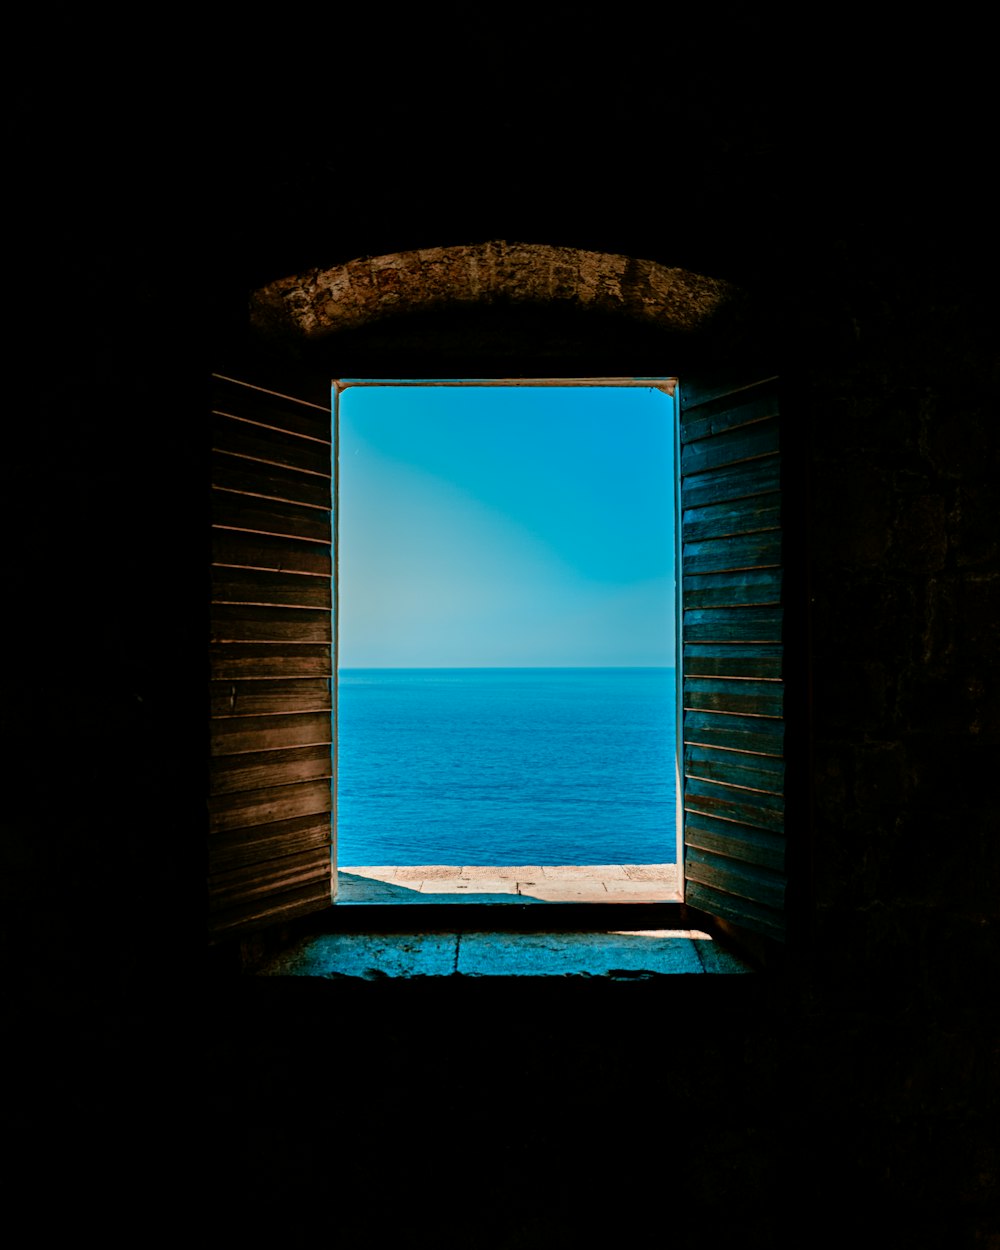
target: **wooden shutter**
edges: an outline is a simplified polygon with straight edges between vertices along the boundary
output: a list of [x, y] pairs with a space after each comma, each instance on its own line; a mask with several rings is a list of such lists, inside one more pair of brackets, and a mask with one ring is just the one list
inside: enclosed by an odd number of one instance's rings
[[776, 378], [741, 386], [684, 385], [680, 386], [683, 720], [685, 893], [687, 903], [742, 927], [783, 941], [785, 931], [785, 757], [781, 451]]
[[214, 940], [326, 907], [331, 901], [332, 745], [334, 673], [333, 637], [332, 426], [330, 409], [215, 375], [212, 399], [211, 715], [208, 881], [210, 928]]

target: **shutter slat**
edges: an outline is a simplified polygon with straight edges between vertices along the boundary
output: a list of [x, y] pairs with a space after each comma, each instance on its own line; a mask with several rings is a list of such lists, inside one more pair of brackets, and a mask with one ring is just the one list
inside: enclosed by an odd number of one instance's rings
[[332, 641], [332, 623], [329, 611], [237, 604], [213, 604], [211, 620], [211, 635], [213, 643], [236, 642], [293, 642], [312, 643]]
[[756, 459], [762, 456], [775, 454], [778, 449], [778, 429], [776, 420], [768, 420], [739, 429], [731, 430], [713, 437], [687, 443], [681, 450], [681, 470], [683, 474], [692, 474]]
[[727, 821], [721, 821], [700, 813], [690, 813], [687, 820], [686, 845], [739, 860], [778, 872], [784, 870], [786, 846], [784, 835]]
[[209, 798], [210, 832], [235, 829], [273, 823], [303, 816], [311, 816], [332, 811], [332, 797], [329, 783], [321, 780], [269, 787], [239, 794], [213, 796]]
[[723, 918], [752, 931], [763, 934], [778, 941], [784, 941], [786, 929], [783, 911], [769, 907], [743, 897], [714, 889], [696, 880], [688, 880], [684, 899], [689, 905]]
[[332, 758], [330, 744], [271, 751], [264, 751], [219, 758], [214, 763], [211, 776], [210, 794], [216, 795], [261, 789], [294, 781], [309, 781], [332, 777]]
[[324, 813], [302, 816], [269, 824], [250, 827], [239, 827], [215, 832], [208, 840], [209, 869], [211, 873], [232, 871], [244, 865], [250, 865], [279, 858], [284, 854], [298, 854], [310, 849], [325, 848], [329, 853], [330, 841], [329, 819]]
[[303, 542], [288, 538], [274, 537], [240, 531], [215, 528], [212, 532], [212, 559], [215, 566], [240, 567], [272, 572], [295, 573], [330, 578], [332, 571], [332, 549], [315, 542]]
[[221, 490], [329, 509], [331, 505], [331, 477], [248, 462], [239, 457], [216, 453], [212, 460], [212, 487]]
[[769, 642], [780, 643], [782, 638], [783, 614], [781, 607], [765, 607], [750, 606], [742, 608], [703, 608], [686, 610], [683, 615], [684, 638], [686, 642]]
[[681, 489], [682, 507], [685, 509], [731, 501], [776, 492], [780, 485], [780, 468], [778, 455], [772, 455], [730, 467], [721, 468], [682, 478]]
[[[233, 755], [246, 752], [274, 750], [278, 748], [332, 743], [332, 722], [328, 712], [310, 712], [271, 716], [238, 716], [213, 719], [211, 725], [212, 752], [214, 756]], [[290, 775], [287, 781], [298, 780]]]
[[781, 506], [780, 495], [772, 493], [751, 496], [738, 500], [686, 508], [682, 513], [682, 524], [685, 537], [684, 552], [687, 552], [688, 544], [703, 540], [774, 531], [779, 528], [781, 520]]
[[748, 790], [686, 776], [685, 781], [685, 810], [704, 814], [776, 832], [784, 832], [784, 796]]
[[754, 680], [750, 679], [692, 678], [685, 677], [683, 685], [683, 702], [685, 710], [725, 712], [745, 716], [768, 717], [781, 717], [783, 710], [783, 685], [779, 682]]
[[270, 715], [292, 712], [329, 712], [332, 708], [332, 694], [330, 681], [320, 677], [261, 680], [214, 681], [210, 684], [212, 717], [233, 717]]
[[683, 602], [685, 608], [725, 607], [746, 605], [753, 606], [780, 604], [783, 577], [781, 568], [767, 568], [688, 576], [684, 579]]
[[776, 416], [777, 412], [776, 396], [773, 387], [765, 385], [744, 392], [737, 396], [727, 394], [718, 399], [693, 402], [682, 410], [680, 432], [682, 444], [700, 440]]
[[683, 792], [686, 902], [748, 929], [783, 941], [785, 889], [783, 599], [780, 433], [776, 385], [771, 381], [750, 387], [703, 388], [700, 402], [693, 402], [696, 388], [681, 386], [681, 555], [683, 602]]
[[783, 648], [776, 644], [693, 644], [685, 647], [683, 655], [684, 673], [691, 677], [713, 677], [779, 679], [782, 675]]
[[213, 414], [212, 451], [242, 457], [249, 472], [257, 462], [264, 478], [277, 465], [318, 475], [320, 480], [331, 477], [331, 455], [329, 445], [294, 434], [268, 429], [223, 414]]
[[723, 749], [687, 746], [684, 753], [684, 763], [685, 775], [711, 781], [722, 781], [733, 786], [744, 786], [754, 789], [783, 795], [785, 767], [784, 760], [768, 756], [741, 753]]
[[236, 570], [213, 567], [212, 580], [212, 600], [216, 603], [239, 603], [266, 606], [284, 606], [328, 609], [332, 607], [332, 587], [329, 579], [295, 574], [273, 573], [261, 570]]
[[211, 710], [209, 790], [209, 880], [210, 930], [215, 940], [330, 905], [332, 879], [332, 735], [333, 619], [331, 412], [229, 380], [215, 380], [212, 433]]
[[683, 570], [686, 575], [702, 574], [740, 569], [752, 569], [781, 565], [781, 536], [779, 532], [767, 531], [762, 533], [738, 537], [718, 538], [705, 541], [688, 543], [684, 553]]
[[701, 711], [686, 711], [684, 715], [683, 728], [685, 744], [705, 745], [777, 756], [783, 755], [784, 733], [785, 729], [783, 720], [758, 717], [748, 717]]
[[222, 643], [210, 647], [210, 669], [213, 679], [266, 679], [288, 677], [294, 679], [312, 677], [332, 677], [332, 644], [264, 643]]

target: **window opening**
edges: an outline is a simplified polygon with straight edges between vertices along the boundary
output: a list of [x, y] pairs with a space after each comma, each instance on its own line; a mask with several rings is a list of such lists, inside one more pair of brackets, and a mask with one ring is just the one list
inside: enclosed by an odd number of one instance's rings
[[516, 382], [339, 381], [334, 387], [337, 434], [338, 728], [336, 849], [339, 901], [655, 901], [678, 898], [676, 615], [676, 419], [672, 378]]

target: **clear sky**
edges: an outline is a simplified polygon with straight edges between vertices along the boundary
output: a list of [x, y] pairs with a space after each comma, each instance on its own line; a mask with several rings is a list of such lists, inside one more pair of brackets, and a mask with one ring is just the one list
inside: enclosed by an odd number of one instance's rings
[[341, 667], [674, 665], [673, 400], [651, 387], [396, 387], [354, 386], [341, 393], [339, 415], [339, 611]]

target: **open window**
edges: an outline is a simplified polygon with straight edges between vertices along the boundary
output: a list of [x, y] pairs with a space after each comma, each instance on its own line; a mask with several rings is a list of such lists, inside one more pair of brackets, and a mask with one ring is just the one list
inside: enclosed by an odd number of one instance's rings
[[[331, 907], [331, 854], [334, 813], [331, 747], [335, 711], [334, 548], [331, 410], [226, 377], [216, 377], [213, 402], [212, 725], [210, 781], [209, 894], [215, 940]], [[684, 793], [682, 831], [687, 905], [778, 941], [785, 931], [785, 642], [781, 452], [776, 380], [689, 383], [680, 376], [680, 466]]]

